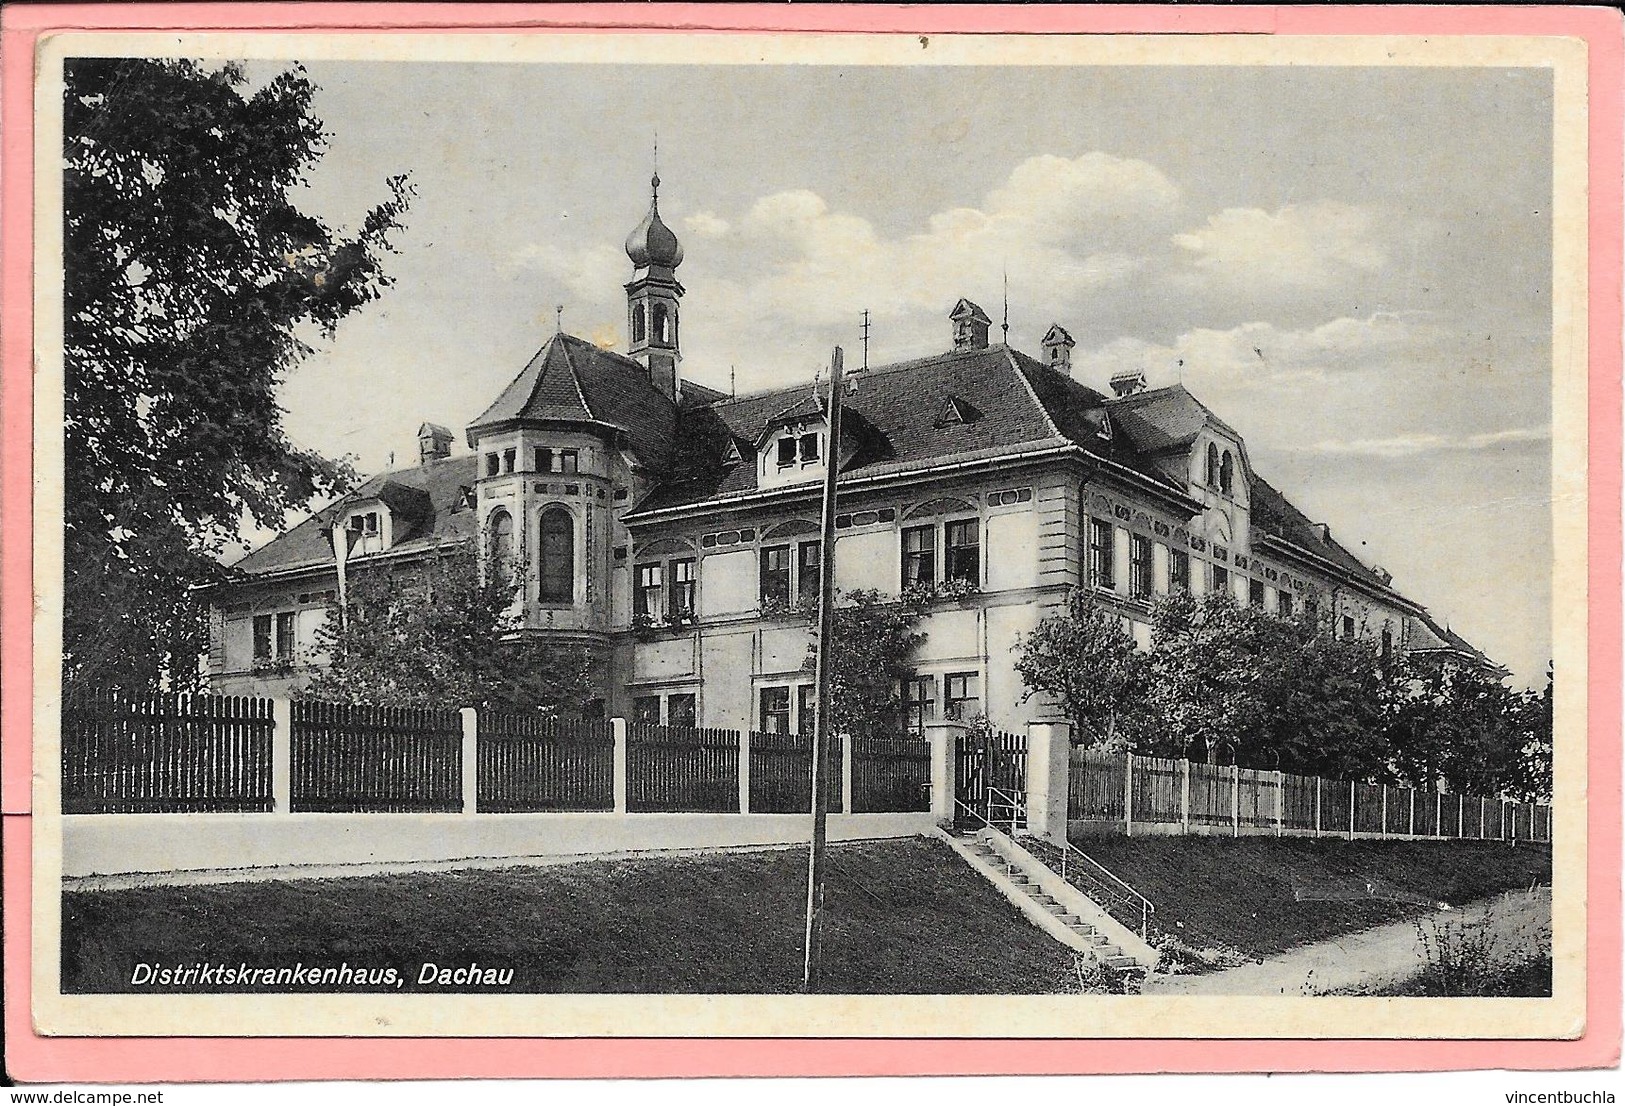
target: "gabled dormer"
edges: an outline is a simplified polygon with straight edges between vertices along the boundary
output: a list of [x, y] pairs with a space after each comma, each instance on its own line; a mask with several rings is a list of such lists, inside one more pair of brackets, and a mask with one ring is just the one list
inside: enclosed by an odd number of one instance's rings
[[341, 536], [346, 539], [348, 556], [353, 557], [385, 552], [409, 537], [420, 527], [432, 521], [432, 509], [427, 492], [387, 479], [370, 495], [357, 498], [344, 505], [334, 519], [335, 537]]
[[828, 423], [822, 401], [809, 394], [796, 403], [768, 419], [756, 439], [758, 485], [762, 487], [823, 479], [828, 451]]

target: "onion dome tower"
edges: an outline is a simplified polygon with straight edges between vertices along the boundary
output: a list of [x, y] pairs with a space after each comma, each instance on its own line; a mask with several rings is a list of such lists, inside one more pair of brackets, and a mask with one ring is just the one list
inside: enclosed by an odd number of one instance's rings
[[674, 402], [680, 397], [679, 300], [685, 291], [674, 275], [683, 258], [683, 249], [674, 232], [662, 222], [658, 207], [659, 174], [651, 178], [651, 204], [647, 215], [626, 239], [625, 250], [634, 268], [634, 278], [625, 285], [628, 301], [628, 354], [643, 365], [652, 383]]

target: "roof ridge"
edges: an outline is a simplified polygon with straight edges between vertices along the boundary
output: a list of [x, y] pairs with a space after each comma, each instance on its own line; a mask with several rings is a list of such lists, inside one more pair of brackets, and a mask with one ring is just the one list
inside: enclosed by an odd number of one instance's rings
[[[902, 361], [871, 367], [865, 370], [844, 373], [843, 378], [849, 381], [857, 381], [882, 375], [888, 375], [915, 368], [928, 363], [943, 363], [951, 359], [967, 359], [976, 355], [994, 354], [1012, 348], [1004, 345], [991, 345], [985, 348], [969, 350], [952, 350]], [[817, 382], [817, 375], [813, 379], [795, 382], [776, 388], [770, 388], [728, 396], [708, 404], [713, 407], [726, 405], [741, 401], [758, 400]]]
[[[551, 341], [549, 345], [558, 344], [568, 373], [568, 377], [583, 411], [594, 421], [601, 421], [588, 403], [580, 382], [578, 372], [570, 353], [569, 340], [572, 336], [566, 336], [561, 329]], [[544, 362], [543, 371], [539, 376], [530, 398], [534, 400], [547, 374], [548, 362]]]

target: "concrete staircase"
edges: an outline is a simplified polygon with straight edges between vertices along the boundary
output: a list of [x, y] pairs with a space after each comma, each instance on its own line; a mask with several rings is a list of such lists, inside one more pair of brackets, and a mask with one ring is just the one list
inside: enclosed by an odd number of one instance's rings
[[1110, 916], [1079, 889], [1065, 881], [999, 830], [986, 827], [971, 833], [941, 834], [945, 840], [1035, 924], [1125, 982], [1141, 980], [1156, 963], [1157, 952]]

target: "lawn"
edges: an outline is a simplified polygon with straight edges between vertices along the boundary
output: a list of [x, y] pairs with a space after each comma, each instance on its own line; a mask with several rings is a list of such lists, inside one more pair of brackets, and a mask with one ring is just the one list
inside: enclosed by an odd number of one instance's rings
[[[76, 892], [63, 894], [63, 990], [80, 993], [147, 991], [131, 982], [136, 963], [395, 966], [405, 991], [784, 993], [800, 988], [807, 852], [795, 849], [421, 874]], [[920, 838], [831, 846], [824, 945], [831, 990], [843, 993], [1041, 993], [1079, 989], [1071, 952], [1042, 933], [940, 841]], [[421, 964], [513, 969], [509, 986], [418, 986]], [[165, 990], [227, 991], [244, 987], [190, 984]]]
[[[1089, 854], [1145, 894], [1155, 905], [1159, 927], [1195, 947], [1222, 946], [1256, 957], [1430, 911], [1436, 901], [1456, 906], [1551, 880], [1551, 847], [1472, 842], [1428, 842], [1258, 837], [1110, 837], [1076, 842]], [[1427, 900], [1423, 902], [1355, 898], [1368, 883], [1399, 897]], [[1299, 890], [1310, 897], [1300, 902]]]

